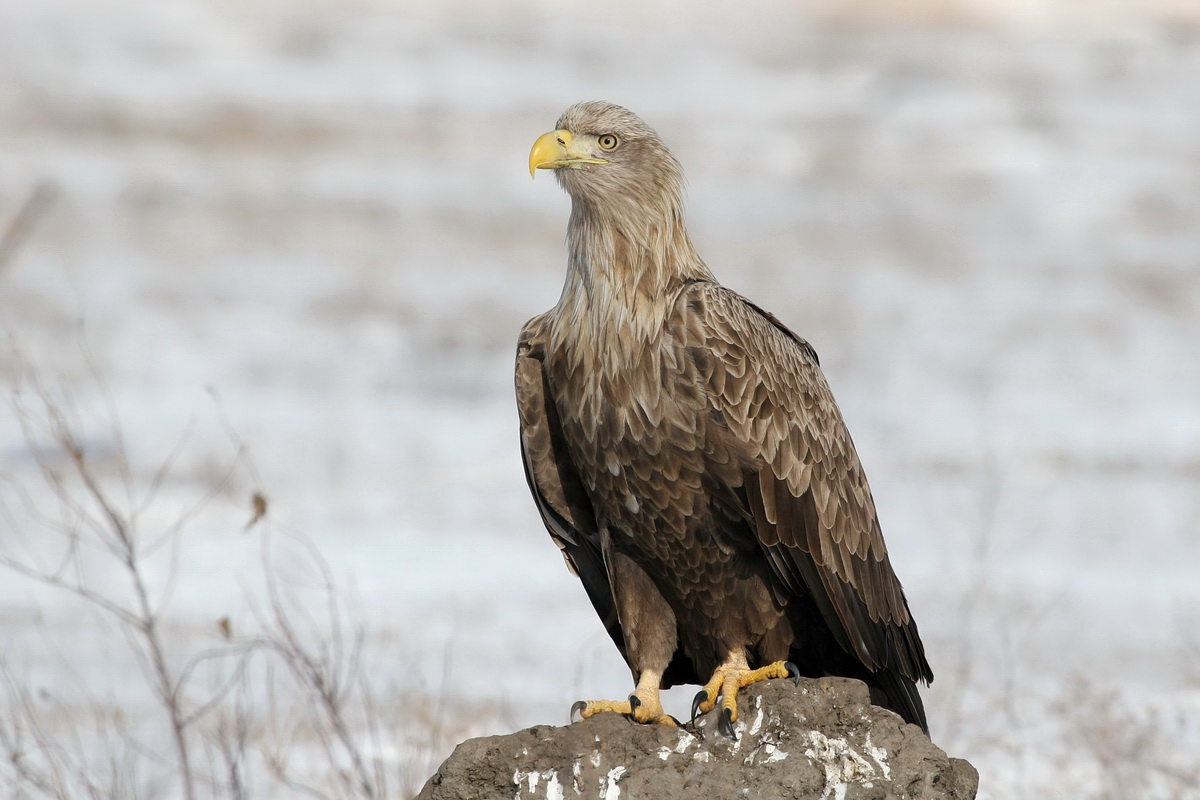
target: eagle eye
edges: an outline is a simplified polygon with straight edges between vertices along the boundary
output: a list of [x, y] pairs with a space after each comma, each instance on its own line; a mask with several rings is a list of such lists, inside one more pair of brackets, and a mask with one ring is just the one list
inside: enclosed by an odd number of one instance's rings
[[614, 134], [604, 134], [598, 137], [597, 142], [598, 144], [603, 150], [610, 151], [616, 148], [619, 143], [618, 137]]

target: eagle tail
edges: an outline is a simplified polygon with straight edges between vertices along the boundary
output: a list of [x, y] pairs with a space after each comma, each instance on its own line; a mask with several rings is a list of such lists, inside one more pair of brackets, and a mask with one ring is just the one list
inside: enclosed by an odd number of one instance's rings
[[894, 670], [885, 669], [871, 674], [865, 679], [871, 693], [872, 703], [893, 711], [898, 714], [907, 722], [918, 725], [928, 736], [929, 730], [924, 707], [916, 683]]

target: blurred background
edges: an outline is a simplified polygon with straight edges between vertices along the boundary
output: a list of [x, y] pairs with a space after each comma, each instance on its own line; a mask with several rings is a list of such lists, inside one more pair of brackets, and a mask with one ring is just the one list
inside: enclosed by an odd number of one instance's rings
[[[630, 676], [541, 525], [522, 478], [511, 384], [515, 337], [524, 320], [554, 305], [562, 284], [568, 200], [552, 180], [529, 181], [527, 149], [572, 102], [603, 98], [630, 107], [656, 128], [686, 167], [691, 237], [721, 281], [765, 306], [816, 347], [869, 474], [888, 542], [938, 678], [926, 695], [934, 741], [981, 769], [981, 797], [1200, 797], [1200, 195], [1200, 6], [1189, 0], [839, 0], [720, 3], [419, 0], [43, 0], [0, 4], [0, 364], [10, 388], [0, 415], [1, 538], [9, 569], [0, 585], [5, 683], [47, 740], [124, 714], [122, 763], [145, 751], [157, 725], [136, 652], [78, 596], [18, 568], [46, 555], [36, 517], [56, 460], [53, 429], [27, 424], [32, 384], [67, 408], [93, 470], [125, 492], [150, 540], [191, 513], [170, 550], [146, 552], [142, 563], [176, 666], [256, 624], [264, 538], [246, 527], [255, 491], [268, 502], [264, 525], [280, 540], [308, 542], [328, 573], [310, 585], [350, 599], [368, 658], [361, 674], [383, 712], [370, 758], [414, 790], [461, 737], [565, 720], [572, 700], [627, 694]], [[80, 582], [124, 586], [109, 554], [82, 549], [71, 563]], [[153, 765], [128, 784], [128, 796], [172, 795]], [[255, 796], [291, 796], [263, 776]], [[667, 710], [685, 715], [692, 691], [681, 690]]]

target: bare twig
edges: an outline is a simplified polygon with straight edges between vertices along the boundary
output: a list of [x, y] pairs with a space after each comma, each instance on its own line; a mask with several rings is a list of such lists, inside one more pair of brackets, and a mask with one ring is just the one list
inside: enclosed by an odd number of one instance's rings
[[[118, 507], [103, 486], [63, 409], [27, 371], [38, 407], [37, 413], [19, 404], [19, 420], [28, 441], [33, 442], [35, 429], [48, 433], [54, 445], [66, 456], [71, 478], [81, 486], [86, 505], [78, 499], [62, 475], [43, 458], [38, 460], [48, 486], [61, 504], [87, 523], [87, 528], [122, 567], [134, 600], [132, 608], [89, 587], [84, 576], [77, 570], [73, 578], [37, 570], [5, 554], [0, 556], [0, 564], [46, 585], [69, 591], [109, 614], [119, 622], [135, 656], [147, 667], [146, 672], [166, 714], [178, 763], [181, 791], [185, 800], [195, 800], [195, 783], [186, 733], [186, 715], [182, 706], [181, 688], [168, 663], [157, 610], [150, 598], [150, 592], [140, 564], [143, 557], [136, 528], [130, 515]], [[65, 529], [51, 529], [68, 539], [68, 562], [78, 565], [79, 531], [72, 526]], [[127, 489], [132, 479], [126, 464], [121, 470]]]
[[47, 179], [37, 183], [0, 236], [0, 274], [4, 271], [34, 229], [37, 223], [49, 210], [58, 196], [59, 191], [56, 185]]
[[[56, 714], [79, 714], [93, 726], [48, 723], [39, 696], [0, 665], [0, 702], [0, 782], [0, 794], [21, 798], [122, 800], [162, 794], [164, 778], [174, 784], [173, 796], [251, 800], [256, 778], [276, 781], [289, 795], [333, 800], [377, 800], [412, 789], [411, 782], [427, 774], [429, 756], [443, 753], [468, 727], [446, 724], [451, 704], [422, 697], [408, 684], [381, 697], [371, 686], [364, 663], [368, 630], [317, 547], [299, 535], [278, 535], [266, 510], [265, 493], [246, 447], [216, 407], [234, 449], [229, 469], [167, 523], [149, 527], [159, 512], [150, 508], [187, 441], [185, 437], [143, 484], [129, 462], [112, 398], [103, 390], [100, 420], [111, 428], [101, 450], [79, 432], [85, 415], [67, 396], [43, 386], [36, 371], [15, 349], [6, 362], [11, 401], [31, 462], [0, 478], [0, 569], [76, 599], [101, 622], [100, 631], [122, 643], [143, 674], [161, 743], [148, 738], [120, 709], [98, 701], [83, 712], [55, 698], [45, 698]], [[219, 493], [248, 476], [262, 561], [264, 601], [256, 605], [254, 588], [243, 587], [251, 618], [246, 634], [234, 608], [220, 617], [212, 631], [222, 644], [181, 653], [168, 650], [168, 601], [186, 563], [180, 556], [183, 529]], [[64, 654], [60, 658], [81, 688], [90, 676]], [[283, 581], [299, 572], [313, 578], [302, 587]], [[103, 583], [100, 572], [119, 575], [119, 584]], [[241, 516], [228, 522], [231, 532], [244, 524]], [[314, 772], [312, 747], [322, 758]], [[297, 563], [280, 564], [286, 551]]]
[[[294, 621], [297, 616], [303, 617], [310, 630], [320, 630], [306, 613], [285, 599], [278, 581], [268, 580], [269, 612], [266, 636], [257, 640], [256, 645], [276, 652], [299, 685], [312, 695], [323, 718], [316, 730], [326, 743], [326, 752], [333, 756], [337, 750], [350, 761], [355, 785], [347, 788], [370, 800], [387, 795], [383, 774], [369, 768], [347, 718], [347, 695], [356, 688], [351, 677], [359, 675], [359, 661], [365, 633], [361, 626], [356, 628], [348, 641], [342, 631], [343, 613], [328, 565], [309, 542], [302, 542], [311, 563], [318, 571], [326, 600], [326, 620], [330, 629], [328, 635], [313, 645], [306, 645], [300, 629]], [[268, 538], [264, 537], [263, 557], [265, 573], [270, 576], [275, 575]], [[330, 767], [336, 772], [337, 764], [331, 759]]]

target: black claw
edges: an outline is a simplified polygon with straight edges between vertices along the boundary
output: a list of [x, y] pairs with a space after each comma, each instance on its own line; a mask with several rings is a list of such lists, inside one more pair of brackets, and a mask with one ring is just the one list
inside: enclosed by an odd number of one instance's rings
[[681, 722], [676, 718], [672, 715], [666, 715], [675, 725], [677, 727], [682, 728], [683, 726]]
[[690, 722], [694, 723], [699, 713], [699, 709], [702, 702], [706, 701], [708, 697], [706, 690], [701, 690], [695, 697], [692, 704], [691, 713], [691, 718]]
[[579, 714], [582, 721], [582, 712], [586, 707], [586, 701], [578, 701], [571, 705], [569, 720], [572, 723], [576, 721], [576, 715]]
[[798, 686], [801, 676], [801, 674], [797, 666], [791, 662], [785, 662], [784, 666], [787, 671], [789, 677], [793, 679], [794, 683]]
[[737, 734], [733, 727], [732, 710], [728, 708], [723, 708], [719, 717], [718, 726], [720, 733], [730, 740], [737, 741]]
[[628, 699], [630, 706], [630, 717], [633, 718], [635, 713], [642, 703], [639, 697], [633, 694], [631, 694]]

